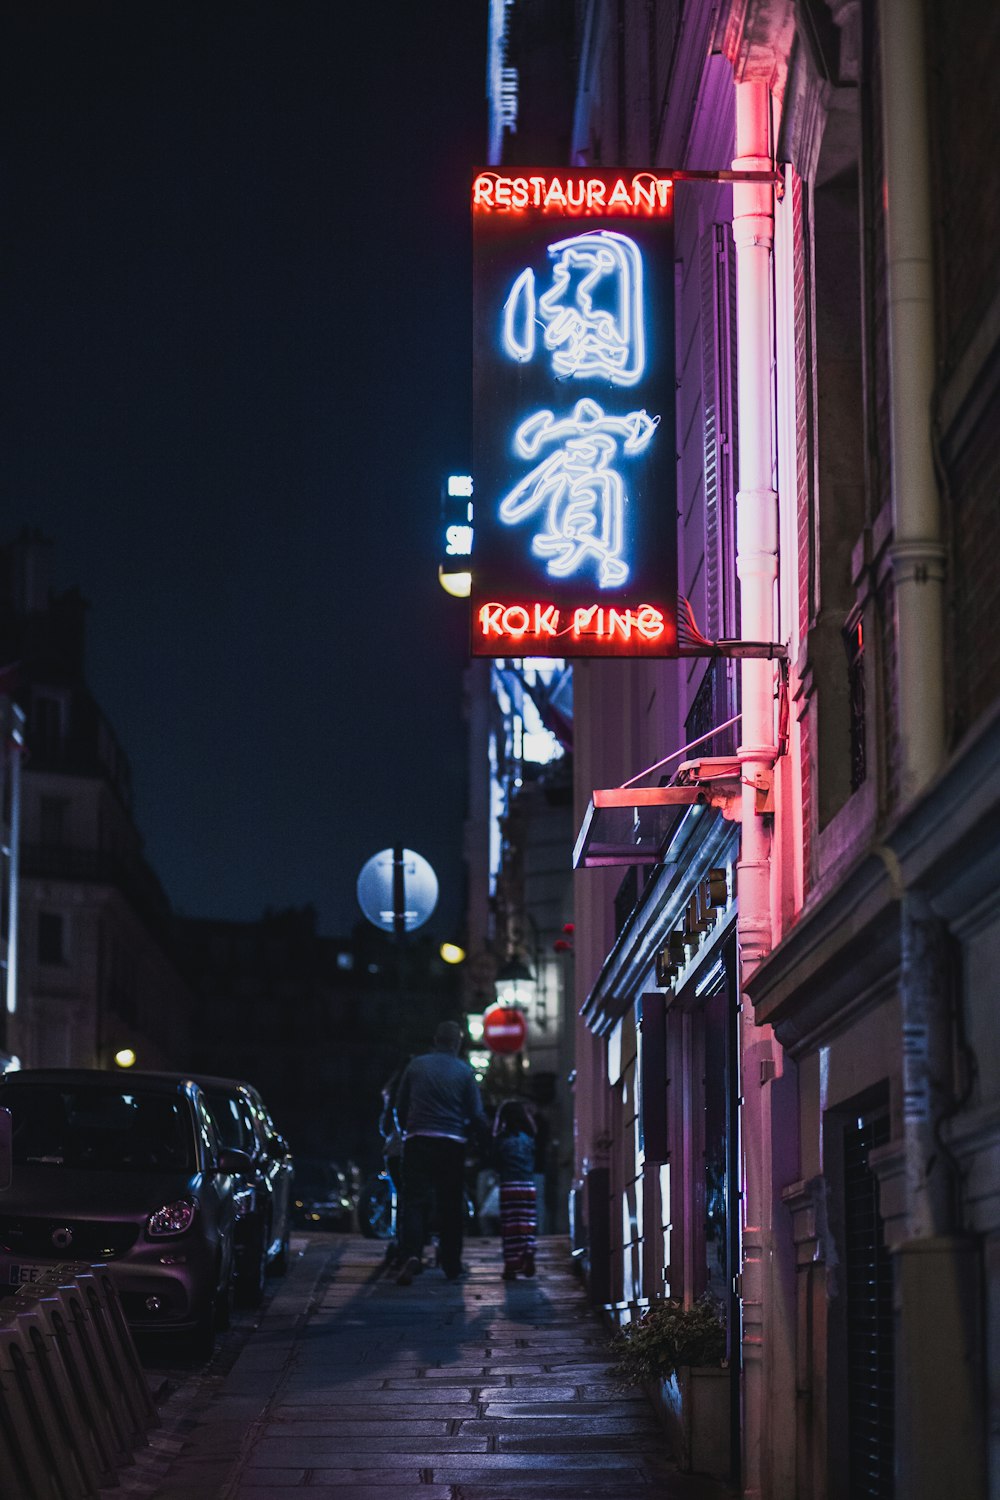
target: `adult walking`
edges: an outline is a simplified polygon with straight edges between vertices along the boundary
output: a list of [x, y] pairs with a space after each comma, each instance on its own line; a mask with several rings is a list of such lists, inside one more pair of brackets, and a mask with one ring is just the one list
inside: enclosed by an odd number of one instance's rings
[[433, 1050], [412, 1060], [402, 1076], [396, 1102], [397, 1118], [404, 1135], [401, 1243], [402, 1265], [396, 1284], [409, 1286], [421, 1268], [421, 1255], [434, 1216], [439, 1236], [439, 1263], [449, 1281], [461, 1277], [464, 1218], [464, 1173], [467, 1138], [470, 1130], [485, 1134], [487, 1126], [479, 1089], [472, 1068], [458, 1056], [462, 1040], [462, 1028], [455, 1021], [443, 1021], [436, 1027]]

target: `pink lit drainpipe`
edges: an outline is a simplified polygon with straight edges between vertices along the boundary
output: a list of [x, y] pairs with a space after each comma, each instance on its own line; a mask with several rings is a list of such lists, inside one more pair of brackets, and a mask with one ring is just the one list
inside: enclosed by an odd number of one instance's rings
[[[740, 490], [737, 497], [737, 568], [741, 589], [741, 636], [749, 640], [775, 640], [775, 592], [778, 564], [778, 508], [772, 447], [774, 409], [771, 260], [774, 228], [773, 190], [770, 184], [733, 185], [733, 221], [737, 274], [739, 451]], [[780, 1052], [769, 1027], [756, 1026], [752, 1005], [745, 998], [741, 1019], [743, 1191], [742, 1268], [744, 1383], [743, 1462], [744, 1496], [760, 1497], [771, 1484], [767, 1436], [771, 1353], [772, 1195], [769, 1166], [771, 1092], [765, 1084], [780, 1064]], [[742, 987], [771, 947], [771, 830], [757, 809], [755, 778], [772, 772], [775, 754], [773, 663], [761, 659], [742, 662], [742, 754], [760, 755], [743, 763], [741, 847], [738, 865], [738, 929]], [[773, 165], [770, 152], [770, 93], [765, 81], [736, 83], [736, 171], [770, 171]]]

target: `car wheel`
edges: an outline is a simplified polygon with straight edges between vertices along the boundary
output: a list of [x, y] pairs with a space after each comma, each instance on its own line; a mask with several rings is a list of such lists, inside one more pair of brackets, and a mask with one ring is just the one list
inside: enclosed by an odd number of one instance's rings
[[365, 1237], [385, 1240], [393, 1237], [392, 1185], [384, 1174], [380, 1174], [369, 1182], [362, 1196], [358, 1211], [361, 1232]]
[[289, 1233], [287, 1227], [279, 1250], [272, 1263], [271, 1270], [278, 1275], [285, 1275], [289, 1268], [290, 1256]]
[[265, 1232], [262, 1227], [247, 1244], [241, 1256], [239, 1273], [236, 1280], [236, 1287], [238, 1299], [242, 1305], [254, 1307], [259, 1306], [264, 1296], [266, 1273], [266, 1243]]
[[231, 1326], [236, 1293], [234, 1275], [230, 1274], [224, 1289], [217, 1294], [215, 1306], [215, 1326], [218, 1331], [227, 1331]]
[[188, 1338], [188, 1346], [191, 1354], [197, 1361], [206, 1361], [211, 1358], [215, 1347], [217, 1312], [217, 1298], [210, 1295], [200, 1309], [195, 1326]]

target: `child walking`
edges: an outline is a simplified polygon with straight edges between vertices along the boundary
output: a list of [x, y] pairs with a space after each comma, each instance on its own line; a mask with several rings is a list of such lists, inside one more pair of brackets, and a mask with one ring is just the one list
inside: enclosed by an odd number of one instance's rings
[[535, 1164], [535, 1123], [526, 1106], [513, 1099], [501, 1105], [494, 1120], [495, 1154], [500, 1180], [500, 1214], [504, 1280], [514, 1280], [519, 1272], [528, 1278], [535, 1275], [535, 1243], [537, 1219], [536, 1189], [533, 1176]]

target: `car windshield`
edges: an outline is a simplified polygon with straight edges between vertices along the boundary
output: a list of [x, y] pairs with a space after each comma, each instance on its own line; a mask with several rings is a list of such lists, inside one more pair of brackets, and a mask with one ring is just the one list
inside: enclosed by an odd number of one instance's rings
[[62, 1085], [22, 1087], [13, 1086], [0, 1090], [0, 1099], [13, 1116], [13, 1152], [15, 1165], [47, 1165], [102, 1170], [188, 1172], [194, 1170], [194, 1137], [182, 1099], [124, 1088]]

